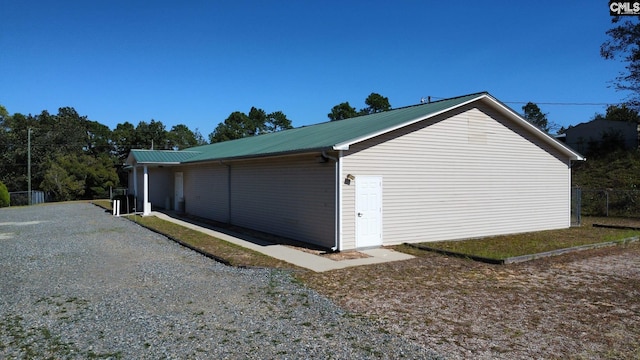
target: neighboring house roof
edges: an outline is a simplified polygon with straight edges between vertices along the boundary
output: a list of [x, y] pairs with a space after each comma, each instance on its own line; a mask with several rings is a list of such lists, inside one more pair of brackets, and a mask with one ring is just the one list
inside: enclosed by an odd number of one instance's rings
[[637, 125], [635, 122], [622, 120], [614, 120], [603, 118], [597, 118], [586, 122], [580, 123], [574, 126], [571, 126], [565, 130], [568, 132], [574, 131], [578, 129], [586, 127], [586, 128], [597, 127], [614, 126], [618, 125], [624, 127], [633, 127], [634, 129]]
[[568, 128], [565, 133], [566, 137], [565, 141], [568, 146], [577, 150], [586, 152], [590, 150], [590, 144], [593, 142], [598, 143], [603, 141], [603, 136], [607, 134], [612, 135], [620, 135], [621, 145], [629, 149], [633, 149], [638, 147], [638, 130], [639, 126], [636, 122], [632, 121], [601, 119], [595, 119], [588, 122], [582, 123]]
[[247, 158], [327, 150], [348, 150], [351, 145], [438, 115], [475, 101], [484, 101], [498, 109], [505, 115], [529, 129], [535, 134], [574, 160], [583, 160], [582, 156], [559, 142], [528, 122], [515, 112], [485, 92], [482, 92], [443, 100], [337, 121], [333, 121], [261, 135], [195, 147], [180, 151], [154, 151], [141, 152], [133, 149], [127, 163], [132, 164], [131, 160], [135, 159], [137, 163], [154, 163], [147, 159], [160, 160], [165, 153], [185, 153], [185, 158], [172, 157], [171, 160], [186, 163], [219, 160]]

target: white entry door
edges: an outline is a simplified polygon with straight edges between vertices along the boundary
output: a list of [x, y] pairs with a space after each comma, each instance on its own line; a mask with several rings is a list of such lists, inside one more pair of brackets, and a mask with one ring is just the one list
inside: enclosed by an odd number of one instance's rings
[[358, 176], [355, 181], [356, 185], [356, 244], [357, 248], [373, 247], [382, 245], [382, 177], [374, 176]]
[[180, 206], [184, 206], [184, 194], [183, 190], [184, 183], [183, 176], [183, 172], [176, 172], [174, 176], [174, 210], [179, 211], [183, 211], [185, 210]]

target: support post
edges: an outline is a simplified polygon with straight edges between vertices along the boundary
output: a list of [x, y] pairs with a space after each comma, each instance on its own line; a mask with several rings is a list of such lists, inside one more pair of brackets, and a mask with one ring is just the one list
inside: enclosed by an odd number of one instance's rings
[[28, 127], [28, 180], [28, 205], [32, 205], [32, 196], [31, 177], [31, 133], [32, 129]]
[[[134, 191], [133, 193], [135, 198], [135, 202], [136, 206], [139, 201], [138, 197], [137, 199], [138, 194], [137, 187], [138, 189], [137, 170], [137, 165], [134, 165], [133, 168], [133, 185]], [[136, 211], [139, 211], [139, 209], [136, 209]]]
[[144, 171], [143, 180], [143, 216], [147, 216], [151, 214], [151, 203], [149, 202], [148, 185], [148, 167], [149, 166], [145, 165], [143, 167]]

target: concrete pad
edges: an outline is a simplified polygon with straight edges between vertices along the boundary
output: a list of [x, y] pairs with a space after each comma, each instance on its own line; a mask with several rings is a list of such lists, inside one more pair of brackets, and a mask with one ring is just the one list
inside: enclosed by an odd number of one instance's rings
[[172, 217], [164, 213], [153, 211], [151, 215], [209, 235], [229, 242], [261, 253], [266, 255], [292, 264], [304, 268], [317, 272], [322, 272], [356, 266], [376, 264], [394, 261], [410, 260], [414, 256], [387, 249], [379, 248], [359, 251], [370, 257], [337, 261], [282, 245], [270, 243], [262, 240], [252, 238], [251, 241], [245, 240], [235, 236], [191, 223], [177, 218]]

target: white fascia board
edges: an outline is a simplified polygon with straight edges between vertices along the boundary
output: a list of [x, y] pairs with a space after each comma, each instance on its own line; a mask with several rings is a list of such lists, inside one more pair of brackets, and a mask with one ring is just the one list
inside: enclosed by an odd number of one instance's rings
[[586, 160], [586, 158], [562, 143], [549, 134], [545, 132], [525, 119], [519, 114], [495, 99], [491, 97], [487, 97], [493, 105], [499, 108], [504, 113], [523, 126], [527, 128], [536, 135], [558, 150], [568, 155], [571, 160], [582, 161]]
[[151, 166], [155, 165], [159, 166], [168, 165], [181, 165], [181, 163], [179, 162], [137, 162], [136, 160], [135, 164], [131, 165], [132, 166], [142, 166], [146, 165]]
[[519, 123], [544, 140], [555, 148], [566, 154], [573, 160], [582, 161], [586, 159], [583, 156], [564, 145], [554, 138], [526, 120], [520, 115], [491, 96], [487, 94], [482, 94], [461, 104], [459, 104], [428, 115], [414, 119], [390, 128], [386, 129], [341, 143], [332, 146], [334, 150], [348, 150], [350, 145], [396, 130], [415, 123], [421, 121], [434, 117], [457, 108], [465, 106], [473, 102], [481, 100], [487, 101], [507, 116]]
[[337, 144], [333, 146], [333, 150], [349, 150], [350, 145], [361, 142], [386, 133], [399, 129], [430, 118], [434, 117], [451, 110], [456, 108], [461, 107], [487, 96], [483, 94], [475, 98], [469, 100], [465, 102], [452, 107], [446, 108], [440, 111], [432, 113], [426, 116], [416, 118], [389, 128], [357, 138], [349, 140], [349, 141]]

